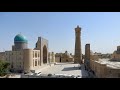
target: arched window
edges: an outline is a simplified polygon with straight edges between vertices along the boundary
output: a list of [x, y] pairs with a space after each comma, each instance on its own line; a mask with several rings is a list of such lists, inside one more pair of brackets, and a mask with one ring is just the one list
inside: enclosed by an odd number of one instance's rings
[[37, 60], [35, 60], [35, 66], [37, 66]]
[[39, 52], [38, 53], [38, 57], [40, 57]]
[[40, 65], [39, 59], [38, 61], [38, 65]]
[[37, 52], [35, 52], [35, 57], [37, 57]]

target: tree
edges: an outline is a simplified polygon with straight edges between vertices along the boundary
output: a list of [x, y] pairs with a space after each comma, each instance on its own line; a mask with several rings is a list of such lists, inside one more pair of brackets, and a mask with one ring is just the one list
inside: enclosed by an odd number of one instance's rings
[[0, 76], [2, 76], [6, 75], [8, 70], [8, 66], [11, 65], [7, 62], [3, 61], [0, 60]]

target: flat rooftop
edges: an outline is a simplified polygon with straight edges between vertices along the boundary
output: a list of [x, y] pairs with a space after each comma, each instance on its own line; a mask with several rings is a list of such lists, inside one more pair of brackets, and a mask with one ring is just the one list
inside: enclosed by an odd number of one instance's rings
[[100, 59], [97, 61], [95, 61], [102, 64], [106, 64], [107, 66], [108, 67], [114, 69], [120, 69], [120, 61], [110, 61], [110, 59]]

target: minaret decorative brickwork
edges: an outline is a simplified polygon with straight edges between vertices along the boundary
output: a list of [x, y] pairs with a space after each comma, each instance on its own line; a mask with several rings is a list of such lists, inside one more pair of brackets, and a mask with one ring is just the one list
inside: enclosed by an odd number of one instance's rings
[[82, 57], [81, 44], [81, 29], [78, 25], [76, 29], [75, 27], [75, 52], [74, 59], [74, 63], [78, 63], [81, 64], [82, 62]]
[[86, 44], [85, 47], [85, 60], [90, 60], [90, 44]]

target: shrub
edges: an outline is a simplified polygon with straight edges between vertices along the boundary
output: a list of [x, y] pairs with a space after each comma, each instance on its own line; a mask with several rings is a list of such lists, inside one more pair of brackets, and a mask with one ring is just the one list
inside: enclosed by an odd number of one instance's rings
[[48, 74], [48, 76], [52, 76], [52, 74]]
[[5, 76], [6, 75], [8, 71], [8, 66], [11, 65], [7, 62], [1, 61], [0, 59], [0, 76]]

